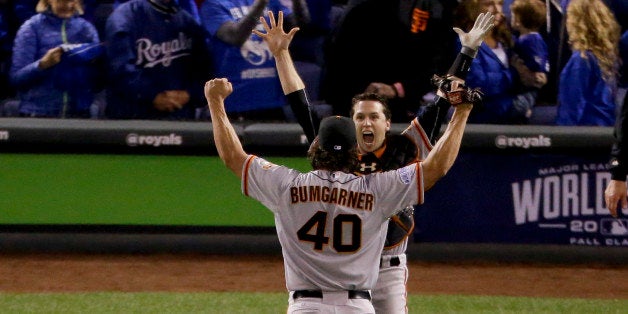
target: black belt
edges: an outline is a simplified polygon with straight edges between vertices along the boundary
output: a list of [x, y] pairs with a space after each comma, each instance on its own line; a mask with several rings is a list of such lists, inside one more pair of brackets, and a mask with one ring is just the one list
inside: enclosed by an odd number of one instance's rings
[[[293, 299], [296, 300], [300, 298], [323, 298], [323, 292], [319, 290], [296, 290], [293, 294]], [[371, 300], [371, 296], [369, 291], [361, 290], [348, 290], [348, 299], [362, 299]]]
[[[399, 266], [401, 263], [400, 258], [397, 256], [393, 256], [395, 257], [391, 257], [390, 260], [389, 265], [393, 267]], [[380, 268], [382, 267], [383, 261], [383, 257], [380, 261]]]

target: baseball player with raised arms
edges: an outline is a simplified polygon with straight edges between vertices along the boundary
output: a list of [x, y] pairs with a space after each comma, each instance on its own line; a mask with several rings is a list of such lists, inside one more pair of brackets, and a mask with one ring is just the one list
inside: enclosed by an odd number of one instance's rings
[[[467, 88], [463, 94], [450, 93], [448, 89], [452, 83], [463, 84], [471, 62], [485, 35], [492, 28], [493, 16], [487, 13], [479, 16], [473, 28], [467, 34], [459, 29], [453, 29], [459, 34], [463, 48], [445, 77], [434, 77], [438, 88], [438, 95], [433, 103], [429, 104], [417, 119], [413, 120], [408, 128], [400, 135], [389, 135], [391, 117], [386, 99], [374, 94], [361, 94], [354, 97], [351, 114], [356, 126], [358, 148], [360, 161], [355, 173], [366, 174], [395, 169], [419, 160], [423, 160], [431, 150], [450, 106], [463, 101], [478, 101], [477, 94]], [[408, 237], [414, 229], [413, 207], [409, 206], [390, 218], [385, 245], [380, 262], [379, 276], [376, 287], [372, 292], [375, 309], [379, 313], [407, 313], [407, 297], [406, 286], [408, 275], [405, 252], [408, 244]], [[267, 33], [257, 32], [267, 43], [274, 55], [282, 87], [305, 133], [310, 141], [314, 139], [318, 119], [312, 112], [304, 90], [305, 86], [294, 66], [288, 50], [289, 45], [298, 28], [293, 28], [287, 35], [283, 30], [283, 15], [280, 11], [276, 22], [273, 13], [269, 12], [269, 24], [261, 18]]]
[[[219, 155], [227, 167], [241, 179], [243, 194], [258, 200], [273, 212], [284, 259], [286, 286], [290, 292], [288, 313], [375, 313], [370, 294], [377, 280], [380, 254], [383, 248], [388, 219], [401, 208], [423, 202], [423, 192], [435, 184], [453, 164], [458, 152], [468, 117], [473, 106], [470, 102], [458, 105], [454, 111], [450, 124], [425, 160], [391, 171], [361, 176], [352, 173], [357, 163], [357, 146], [354, 122], [346, 117], [328, 117], [321, 121], [317, 140], [311, 145], [308, 155], [314, 170], [304, 173], [271, 163], [263, 159], [245, 152], [225, 112], [224, 101], [232, 91], [231, 83], [225, 77], [208, 81], [205, 85], [205, 93], [211, 116], [214, 141]], [[457, 84], [452, 84], [452, 89], [457, 90]]]

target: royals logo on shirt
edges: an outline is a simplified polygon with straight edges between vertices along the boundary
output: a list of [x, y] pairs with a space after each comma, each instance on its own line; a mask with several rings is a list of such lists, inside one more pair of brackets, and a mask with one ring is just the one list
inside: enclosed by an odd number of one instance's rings
[[136, 41], [137, 55], [136, 65], [140, 65], [146, 68], [151, 68], [159, 64], [165, 67], [169, 67], [173, 60], [189, 55], [192, 48], [193, 40], [185, 34], [180, 32], [177, 38], [159, 43], [153, 43], [149, 38], [141, 38]]

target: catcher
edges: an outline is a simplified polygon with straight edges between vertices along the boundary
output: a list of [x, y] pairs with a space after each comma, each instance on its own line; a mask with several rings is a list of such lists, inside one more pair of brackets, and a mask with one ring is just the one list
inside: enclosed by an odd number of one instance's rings
[[[474, 57], [485, 35], [492, 28], [494, 17], [489, 13], [479, 15], [473, 28], [467, 34], [459, 29], [453, 29], [459, 36], [463, 46], [453, 65], [444, 77], [435, 76], [433, 81], [437, 87], [437, 96], [434, 102], [426, 107], [419, 118], [414, 119], [406, 130], [400, 135], [390, 135], [391, 117], [386, 98], [373, 93], [359, 94], [352, 99], [351, 118], [355, 121], [359, 156], [359, 161], [356, 173], [367, 174], [397, 169], [416, 161], [425, 159], [430, 151], [444, 121], [450, 106], [465, 103], [478, 104], [481, 100], [479, 92], [465, 87], [464, 80]], [[377, 313], [407, 313], [406, 283], [408, 275], [405, 252], [407, 248], [408, 238], [414, 227], [413, 207], [409, 206], [390, 219], [384, 249], [381, 256], [378, 280], [376, 286], [372, 292], [373, 304]], [[253, 31], [266, 41], [276, 60], [276, 64], [283, 90], [298, 120], [310, 142], [315, 140], [319, 122], [318, 117], [313, 114], [304, 89], [305, 87], [293, 64], [288, 48], [290, 43], [298, 28], [293, 28], [286, 34], [283, 30], [283, 13], [279, 12], [277, 22], [272, 12], [269, 13], [270, 26], [263, 17], [260, 19], [267, 33]], [[450, 167], [442, 167], [441, 176], [445, 175]], [[442, 164], [453, 164], [453, 159]], [[426, 190], [431, 186], [425, 186]]]

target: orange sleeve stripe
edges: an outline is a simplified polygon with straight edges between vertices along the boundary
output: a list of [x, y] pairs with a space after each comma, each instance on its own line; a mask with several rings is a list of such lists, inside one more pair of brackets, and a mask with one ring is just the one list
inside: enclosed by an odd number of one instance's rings
[[432, 146], [427, 135], [419, 123], [417, 118], [416, 118], [412, 120], [412, 124], [419, 133], [422, 141], [427, 148], [431, 151], [433, 147]]
[[251, 155], [246, 159], [245, 166], [244, 166], [242, 179], [243, 187], [243, 193], [245, 196], [249, 196], [248, 193], [248, 179], [249, 169], [252, 162], [256, 157], [257, 156]]
[[417, 162], [416, 165], [417, 169], [416, 170], [417, 190], [417, 196], [418, 194], [417, 200], [418, 200], [417, 204], [423, 204], [424, 200], [423, 182], [423, 178], [422, 167], [420, 162]]

